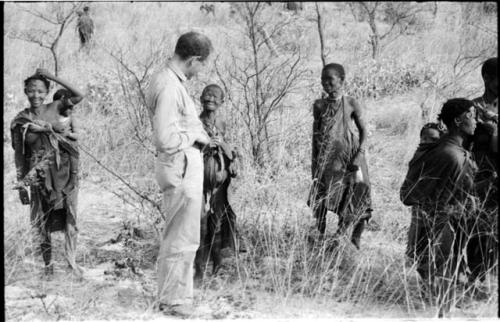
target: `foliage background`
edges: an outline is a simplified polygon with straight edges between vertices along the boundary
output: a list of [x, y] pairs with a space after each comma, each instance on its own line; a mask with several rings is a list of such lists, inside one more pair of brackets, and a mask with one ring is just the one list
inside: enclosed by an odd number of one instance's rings
[[[188, 85], [195, 102], [206, 84], [227, 82], [230, 96], [221, 112], [229, 126], [229, 141], [240, 148], [242, 159], [240, 175], [231, 188], [230, 199], [237, 214], [241, 233], [249, 246], [248, 254], [227, 263], [229, 269], [205, 283], [196, 298], [217, 308], [215, 317], [280, 317], [359, 316], [359, 302], [372, 308], [367, 316], [409, 317], [434, 315], [433, 306], [425, 305], [417, 294], [419, 288], [414, 272], [404, 266], [404, 250], [410, 213], [399, 201], [399, 188], [418, 141], [418, 132], [423, 123], [433, 120], [445, 99], [457, 96], [473, 98], [482, 94], [481, 64], [486, 58], [497, 55], [497, 12], [495, 3], [438, 3], [435, 13], [430, 3], [412, 3], [420, 9], [408, 29], [383, 46], [376, 60], [372, 58], [369, 23], [347, 3], [320, 3], [325, 38], [327, 62], [339, 62], [347, 68], [347, 92], [365, 104], [368, 118], [368, 161], [373, 190], [374, 216], [362, 240], [362, 251], [354, 251], [346, 243], [344, 256], [337, 257], [319, 252], [308, 253], [306, 237], [313, 229], [313, 218], [305, 203], [310, 184], [310, 146], [312, 122], [311, 103], [321, 95], [320, 74], [322, 65], [314, 3], [303, 3], [303, 11], [290, 11], [281, 3], [260, 3], [255, 21], [268, 31], [278, 27], [271, 40], [279, 54], [274, 56], [264, 44], [258, 54], [259, 63], [274, 72], [263, 71], [261, 75], [269, 81], [262, 91], [271, 95], [283, 84], [284, 61], [301, 57], [296, 70], [297, 78], [279, 103], [275, 105], [265, 123], [269, 135], [251, 141], [259, 113], [247, 122], [244, 115], [257, 106], [252, 101], [255, 84], [248, 85], [250, 100], [236, 80], [245, 78], [244, 67], [254, 68], [244, 3], [214, 3], [215, 14], [200, 11], [200, 3], [90, 3], [96, 30], [92, 47], [88, 52], [80, 49], [74, 21], [67, 26], [59, 41], [60, 76], [86, 91], [87, 96], [74, 112], [82, 130], [80, 237], [78, 260], [86, 266], [89, 275], [101, 273], [116, 261], [131, 257], [144, 271], [144, 277], [116, 277], [114, 286], [98, 278], [87, 278], [90, 295], [103, 288], [110, 297], [94, 310], [89, 303], [74, 299], [82, 295], [72, 289], [59, 293], [63, 279], [39, 284], [37, 274], [40, 259], [32, 254], [27, 208], [21, 206], [11, 188], [15, 175], [9, 129], [9, 123], [17, 112], [28, 105], [23, 90], [23, 80], [39, 67], [54, 68], [50, 52], [36, 44], [18, 39], [21, 31], [54, 30], [52, 26], [22, 9], [36, 10], [48, 15], [69, 9], [70, 3], [5, 3], [4, 28], [4, 169], [6, 293], [22, 295], [7, 297], [7, 316], [12, 318], [29, 315], [47, 318], [133, 318], [154, 316], [154, 260], [157, 247], [155, 231], [161, 226], [161, 219], [154, 205], [161, 199], [153, 176], [153, 159], [148, 115], [141, 97], [151, 74], [167, 61], [179, 34], [196, 29], [211, 37], [215, 50], [213, 66]], [[497, 291], [490, 298], [456, 313], [460, 316], [492, 316], [496, 313]], [[132, 233], [114, 252], [96, 242], [132, 229]], [[376, 21], [381, 31], [390, 27], [392, 13], [385, 5]], [[98, 164], [94, 157], [151, 200], [146, 201]], [[32, 294], [30, 314], [19, 304], [24, 293]], [[133, 227], [152, 234], [140, 238], [133, 234]], [[40, 294], [56, 297], [52, 305], [46, 305]], [[335, 215], [329, 215], [329, 233], [334, 232]], [[125, 313], [110, 312], [118, 300]], [[143, 299], [133, 306], [122, 303], [139, 296]], [[255, 145], [263, 146], [262, 159], [255, 156]], [[269, 299], [279, 300], [280, 305], [268, 306]], [[292, 309], [297, 303], [305, 304], [305, 310]], [[488, 281], [489, 288], [496, 289], [495, 282]]]

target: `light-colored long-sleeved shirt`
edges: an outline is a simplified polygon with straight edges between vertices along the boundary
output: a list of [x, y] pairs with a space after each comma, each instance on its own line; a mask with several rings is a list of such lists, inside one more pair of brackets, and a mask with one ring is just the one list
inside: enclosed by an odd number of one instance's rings
[[187, 80], [186, 76], [172, 62], [167, 67], [154, 75], [149, 86], [146, 96], [146, 102], [152, 119], [153, 129], [153, 143], [159, 153], [172, 154], [193, 146], [195, 140], [201, 136], [208, 137], [201, 122], [198, 117], [194, 102], [188, 94], [186, 89], [183, 83]]

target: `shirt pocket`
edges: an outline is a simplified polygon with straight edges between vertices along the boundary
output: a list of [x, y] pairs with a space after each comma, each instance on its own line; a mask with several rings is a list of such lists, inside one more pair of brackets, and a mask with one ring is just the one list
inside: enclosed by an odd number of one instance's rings
[[168, 189], [172, 189], [180, 186], [182, 183], [186, 173], [187, 163], [187, 159], [186, 155], [184, 151], [180, 151], [176, 153], [169, 155], [165, 154], [161, 154], [157, 157], [156, 164], [156, 179], [162, 192]]

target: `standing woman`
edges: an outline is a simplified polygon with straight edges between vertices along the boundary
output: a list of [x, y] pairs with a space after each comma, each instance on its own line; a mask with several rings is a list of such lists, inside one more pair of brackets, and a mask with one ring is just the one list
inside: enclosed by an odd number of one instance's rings
[[[83, 99], [83, 94], [71, 85], [42, 69], [38, 69], [35, 74], [24, 81], [24, 91], [31, 106], [18, 113], [11, 123], [12, 145], [15, 151], [15, 163], [20, 199], [23, 204], [30, 204], [30, 219], [41, 244], [41, 252], [45, 265], [45, 274], [53, 274], [53, 266], [51, 262], [51, 233], [57, 231], [64, 231], [65, 235], [64, 255], [71, 269], [80, 276], [82, 272], [75, 260], [75, 255], [77, 235], [76, 218], [77, 196], [78, 188], [77, 175], [71, 166], [71, 157], [78, 157], [78, 151], [68, 144], [66, 139], [67, 131], [60, 130], [57, 125], [58, 115], [63, 114]], [[72, 94], [64, 100], [58, 100], [48, 104], [44, 104], [50, 85], [49, 79], [67, 88]], [[30, 197], [25, 187], [30, 186]]]
[[345, 75], [343, 65], [333, 63], [323, 67], [321, 80], [324, 91], [328, 94], [328, 97], [314, 101], [313, 112], [314, 116], [312, 146], [312, 176], [314, 184], [309, 198], [309, 205], [312, 206], [320, 234], [324, 235], [326, 227], [326, 219], [327, 209], [337, 213], [339, 217], [339, 224], [338, 233], [344, 233], [350, 226], [354, 226], [351, 239], [354, 245], [359, 249], [361, 235], [366, 221], [371, 217], [371, 206], [370, 185], [364, 147], [367, 133], [362, 106], [353, 98], [343, 94]]
[[452, 286], [458, 275], [458, 265], [462, 259], [464, 243], [463, 239], [467, 233], [465, 224], [468, 218], [473, 217], [475, 209], [474, 182], [477, 167], [466, 147], [468, 140], [473, 134], [476, 127], [474, 102], [461, 98], [449, 99], [443, 106], [439, 118], [447, 127], [448, 133], [441, 138], [436, 145], [432, 146], [427, 150], [418, 150], [410, 162], [407, 174], [400, 191], [400, 198], [405, 205], [413, 207], [415, 219], [419, 226], [415, 240], [425, 241], [425, 245], [417, 246], [417, 253], [413, 257], [416, 261], [417, 270], [421, 277], [429, 283], [439, 296], [440, 316], [449, 312], [451, 300]]

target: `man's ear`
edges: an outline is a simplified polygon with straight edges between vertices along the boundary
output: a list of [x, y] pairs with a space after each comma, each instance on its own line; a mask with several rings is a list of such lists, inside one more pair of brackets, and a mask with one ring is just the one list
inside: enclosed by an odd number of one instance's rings
[[185, 60], [185, 64], [187, 67], [191, 67], [193, 63], [194, 57], [192, 57], [194, 56], [190, 57]]
[[187, 59], [186, 63], [188, 67], [191, 67], [195, 61], [199, 61], [201, 58], [201, 56], [192, 56]]
[[454, 120], [455, 123], [458, 127], [462, 122], [462, 120], [458, 117], [457, 116]]

